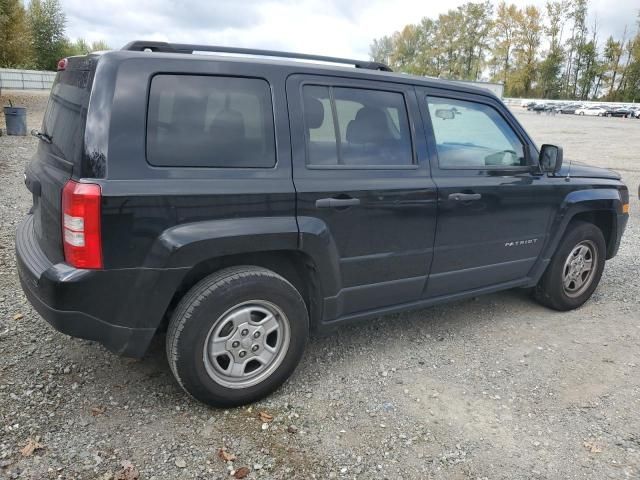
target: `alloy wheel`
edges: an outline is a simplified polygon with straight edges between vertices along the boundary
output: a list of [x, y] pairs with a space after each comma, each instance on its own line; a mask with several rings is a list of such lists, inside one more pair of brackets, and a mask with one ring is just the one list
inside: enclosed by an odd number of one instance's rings
[[228, 388], [247, 388], [259, 383], [272, 374], [282, 362], [287, 352], [291, 336], [289, 321], [282, 310], [273, 303], [262, 300], [253, 300], [235, 306], [228, 310], [215, 321], [208, 334], [204, 345], [203, 354], [204, 362], [207, 373], [215, 382]]
[[576, 245], [571, 251], [565, 262], [563, 270], [563, 287], [566, 295], [573, 298], [577, 297], [584, 293], [592, 283], [597, 267], [598, 254], [595, 244], [590, 240], [584, 240]]

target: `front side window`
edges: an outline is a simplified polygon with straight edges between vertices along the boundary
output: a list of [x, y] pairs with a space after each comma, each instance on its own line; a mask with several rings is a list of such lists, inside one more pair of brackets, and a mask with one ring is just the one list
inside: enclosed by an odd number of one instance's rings
[[307, 164], [314, 166], [404, 166], [413, 164], [413, 154], [407, 109], [402, 93], [354, 88], [334, 87], [307, 85], [303, 87], [303, 102], [307, 148]]
[[460, 169], [491, 168], [525, 166], [526, 162], [523, 145], [515, 133], [500, 114], [493, 108], [487, 105], [470, 101], [433, 97], [428, 97], [428, 107], [436, 143], [439, 165], [443, 169]]
[[188, 167], [265, 168], [273, 167], [276, 162], [272, 103], [269, 84], [261, 79], [178, 75], [156, 75], [152, 80], [149, 99], [147, 130], [147, 159], [151, 165], [159, 166]]

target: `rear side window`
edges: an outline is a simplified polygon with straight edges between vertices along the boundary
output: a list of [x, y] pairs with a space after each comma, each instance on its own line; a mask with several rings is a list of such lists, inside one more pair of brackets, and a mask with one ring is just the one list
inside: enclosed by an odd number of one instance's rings
[[75, 165], [80, 165], [83, 149], [84, 132], [91, 89], [92, 72], [85, 70], [75, 70], [70, 68], [63, 71], [58, 72], [51, 91], [46, 111], [43, 120], [42, 131], [50, 136], [52, 140], [51, 145], [54, 154], [62, 157]]
[[437, 147], [439, 166], [444, 169], [477, 169], [524, 166], [526, 165], [523, 146], [517, 135], [500, 114], [493, 108], [485, 104], [448, 98], [428, 97], [428, 107]]
[[307, 146], [307, 163], [312, 166], [381, 166], [390, 167], [411, 165], [413, 161], [412, 145], [407, 111], [403, 94], [398, 92], [381, 91], [365, 89], [306, 85], [303, 89], [303, 101]]
[[272, 103], [269, 85], [266, 81], [259, 79], [225, 77], [174, 75], [155, 75], [152, 80], [149, 99], [147, 127], [147, 159], [150, 164], [157, 166], [190, 167], [263, 168], [273, 167], [276, 162]]

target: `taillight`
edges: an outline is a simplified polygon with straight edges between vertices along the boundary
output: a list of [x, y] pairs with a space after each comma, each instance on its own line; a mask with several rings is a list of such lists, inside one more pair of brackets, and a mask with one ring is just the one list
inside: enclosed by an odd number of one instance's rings
[[101, 190], [99, 185], [95, 184], [80, 183], [70, 180], [64, 187], [62, 195], [62, 227], [65, 262], [77, 268], [94, 269], [102, 268], [101, 226], [100, 222], [101, 208]]
[[62, 58], [64, 59], [60, 59], [57, 64], [57, 71], [62, 71], [66, 69], [68, 64], [68, 59], [66, 58]]

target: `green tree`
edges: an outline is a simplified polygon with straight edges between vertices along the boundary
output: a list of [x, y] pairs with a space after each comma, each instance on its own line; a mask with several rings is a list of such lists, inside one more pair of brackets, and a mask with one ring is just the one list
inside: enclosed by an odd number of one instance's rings
[[97, 41], [93, 41], [91, 44], [91, 50], [89, 51], [93, 52], [111, 50], [111, 47], [103, 40], [99, 40]]
[[391, 56], [393, 52], [394, 47], [394, 43], [391, 37], [385, 36], [379, 39], [374, 39], [370, 46], [369, 53], [372, 60], [378, 62], [389, 64], [391, 63]]
[[546, 16], [547, 22], [544, 28], [549, 47], [547, 52], [539, 64], [538, 75], [539, 87], [539, 92], [543, 98], [558, 98], [560, 95], [562, 84], [561, 76], [564, 57], [564, 51], [562, 45], [562, 40], [568, 6], [567, 1], [549, 1], [546, 5]]
[[589, 99], [595, 82], [601, 68], [601, 63], [598, 58], [597, 46], [595, 36], [594, 34], [594, 38], [590, 41], [582, 45], [579, 55], [582, 60], [582, 71], [578, 83], [578, 88], [579, 98], [583, 100]]
[[604, 72], [605, 88], [607, 88], [607, 97], [611, 98], [614, 92], [616, 84], [616, 79], [619, 72], [619, 66], [623, 51], [623, 46], [621, 42], [616, 40], [611, 35], [606, 41], [603, 52], [603, 61], [606, 67]]
[[616, 97], [623, 101], [640, 101], [640, 14], [639, 12], [637, 26], [639, 26], [634, 38], [628, 41], [625, 49], [626, 59], [624, 67], [622, 69], [620, 82], [616, 90]]
[[588, 31], [586, 22], [588, 9], [588, 0], [571, 0], [568, 16], [572, 21], [572, 31], [571, 36], [567, 41], [568, 56], [565, 69], [564, 92], [567, 97], [576, 98], [578, 86], [578, 81], [583, 65], [583, 55], [585, 52], [584, 48]]
[[436, 52], [439, 57], [440, 69], [440, 76], [447, 78], [462, 78], [462, 53], [461, 49], [462, 41], [462, 24], [464, 20], [460, 12], [456, 10], [450, 10], [446, 13], [438, 16], [438, 27], [434, 36], [434, 40], [436, 47]]
[[86, 55], [93, 52], [99, 51], [110, 50], [110, 48], [106, 42], [101, 40], [99, 41], [95, 41], [90, 44], [82, 38], [78, 38], [75, 42], [72, 42], [66, 39], [65, 38], [65, 43], [63, 57], [73, 56], [80, 55]]
[[[386, 62], [396, 70], [414, 74], [457, 79], [478, 79], [487, 74], [493, 79], [504, 83], [506, 96], [520, 95], [529, 97], [539, 95], [545, 98], [569, 98], [584, 99], [600, 97], [603, 92], [612, 100], [634, 99], [638, 98], [640, 75], [640, 33], [636, 32], [631, 40], [626, 40], [626, 30], [621, 39], [610, 37], [604, 44], [600, 54], [596, 23], [592, 29], [586, 28], [590, 0], [547, 0], [544, 17], [541, 10], [531, 5], [520, 8], [501, 0], [494, 15], [492, 0], [484, 0], [483, 3], [468, 2], [435, 18], [422, 18], [419, 23], [408, 25], [391, 35], [374, 40], [370, 47], [372, 59]], [[638, 27], [640, 31], [640, 13]]]
[[521, 13], [514, 4], [507, 5], [503, 0], [498, 6], [497, 16], [493, 24], [493, 31], [494, 41], [492, 54], [495, 68], [494, 78], [503, 82], [505, 86], [505, 90], [509, 95], [510, 87], [510, 83], [509, 79], [512, 68], [513, 56], [516, 39]]
[[492, 21], [493, 7], [488, 0], [483, 3], [474, 3], [470, 2], [458, 7], [459, 16], [458, 17], [461, 30], [460, 41], [460, 49], [461, 77], [468, 80], [476, 80], [479, 76], [484, 66], [484, 57], [485, 51], [489, 48], [488, 39], [492, 26]]
[[0, 0], [0, 67], [27, 67], [31, 63], [30, 32], [27, 23], [25, 10], [20, 0]]
[[59, 59], [65, 56], [65, 52], [68, 47], [68, 41], [64, 35], [65, 31], [66, 18], [64, 13], [58, 0], [31, 0], [28, 9], [28, 19], [31, 31], [33, 55], [36, 68], [47, 70], [55, 70], [57, 62]]
[[528, 6], [521, 10], [515, 17], [516, 24], [515, 45], [514, 49], [515, 57], [514, 73], [511, 82], [511, 90], [512, 94], [520, 96], [530, 96], [532, 92], [532, 88], [537, 76], [538, 68], [538, 63], [537, 59], [543, 31], [542, 22], [542, 13], [534, 6]]
[[416, 25], [410, 24], [404, 27], [400, 32], [396, 32], [393, 37], [394, 48], [391, 57], [391, 62], [393, 67], [406, 73], [423, 74], [419, 63], [420, 41], [420, 33], [419, 29]]
[[439, 53], [439, 49], [436, 43], [436, 37], [439, 27], [437, 20], [433, 20], [424, 16], [418, 26], [419, 38], [419, 46], [418, 59], [419, 71], [415, 73], [423, 75], [438, 77], [442, 74], [443, 64], [442, 58]]

